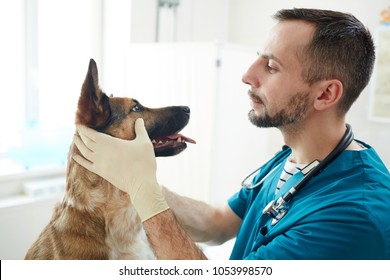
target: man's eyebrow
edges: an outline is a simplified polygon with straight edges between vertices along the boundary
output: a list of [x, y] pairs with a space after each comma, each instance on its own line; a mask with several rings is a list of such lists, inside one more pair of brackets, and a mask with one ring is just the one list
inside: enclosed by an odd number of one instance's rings
[[273, 60], [275, 61], [282, 66], [283, 66], [283, 63], [279, 60], [281, 59], [279, 59], [272, 54], [260, 54], [258, 51], [257, 53], [258, 55], [265, 59], [269, 60]]

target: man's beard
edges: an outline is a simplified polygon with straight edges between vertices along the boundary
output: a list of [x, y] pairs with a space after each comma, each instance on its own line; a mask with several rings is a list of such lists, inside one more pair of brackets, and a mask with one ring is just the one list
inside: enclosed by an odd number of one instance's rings
[[255, 126], [260, 127], [280, 127], [295, 123], [303, 119], [306, 114], [308, 108], [309, 100], [309, 96], [307, 92], [299, 92], [292, 97], [288, 103], [287, 107], [281, 110], [271, 117], [266, 107], [265, 106], [265, 111], [262, 116], [256, 115], [254, 108], [248, 113], [249, 119]]

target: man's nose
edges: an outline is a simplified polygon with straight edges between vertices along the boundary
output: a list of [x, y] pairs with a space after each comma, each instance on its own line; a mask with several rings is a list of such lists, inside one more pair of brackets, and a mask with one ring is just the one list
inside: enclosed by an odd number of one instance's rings
[[256, 88], [260, 87], [259, 73], [256, 70], [256, 62], [250, 66], [246, 72], [242, 77], [242, 82], [251, 86], [254, 88]]

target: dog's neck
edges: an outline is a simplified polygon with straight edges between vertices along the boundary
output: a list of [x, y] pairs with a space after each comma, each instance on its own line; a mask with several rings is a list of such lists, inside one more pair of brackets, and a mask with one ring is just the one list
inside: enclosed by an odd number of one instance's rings
[[[123, 204], [129, 204], [129, 200], [128, 195], [117, 189], [101, 177], [89, 171], [74, 161], [72, 157], [76, 154], [81, 154], [73, 143], [68, 156], [66, 189], [66, 197], [72, 205], [73, 207], [80, 208], [80, 210], [94, 211], [103, 207], [105, 208], [109, 205], [111, 200], [124, 200]], [[114, 190], [108, 191], [113, 188]]]

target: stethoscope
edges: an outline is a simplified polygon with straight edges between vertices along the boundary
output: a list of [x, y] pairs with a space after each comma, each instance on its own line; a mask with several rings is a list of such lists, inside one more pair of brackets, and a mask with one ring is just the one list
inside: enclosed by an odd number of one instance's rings
[[[263, 215], [266, 214], [273, 218], [271, 224], [274, 225], [282, 218], [286, 215], [288, 208], [286, 205], [294, 196], [310, 179], [318, 174], [325, 169], [328, 164], [338, 157], [341, 152], [347, 148], [354, 138], [351, 126], [348, 124], [346, 124], [346, 131], [343, 137], [334, 149], [321, 161], [315, 160], [302, 169], [301, 172], [303, 174], [303, 178], [294, 185], [282, 196], [275, 200], [270, 201], [263, 210]], [[250, 189], [256, 188], [262, 184], [280, 165], [281, 163], [277, 165], [265, 176], [257, 183], [253, 185], [252, 180], [248, 180], [249, 178], [253, 178], [253, 175], [258, 173], [267, 163], [262, 166], [251, 173], [243, 180], [241, 184], [243, 188]]]

